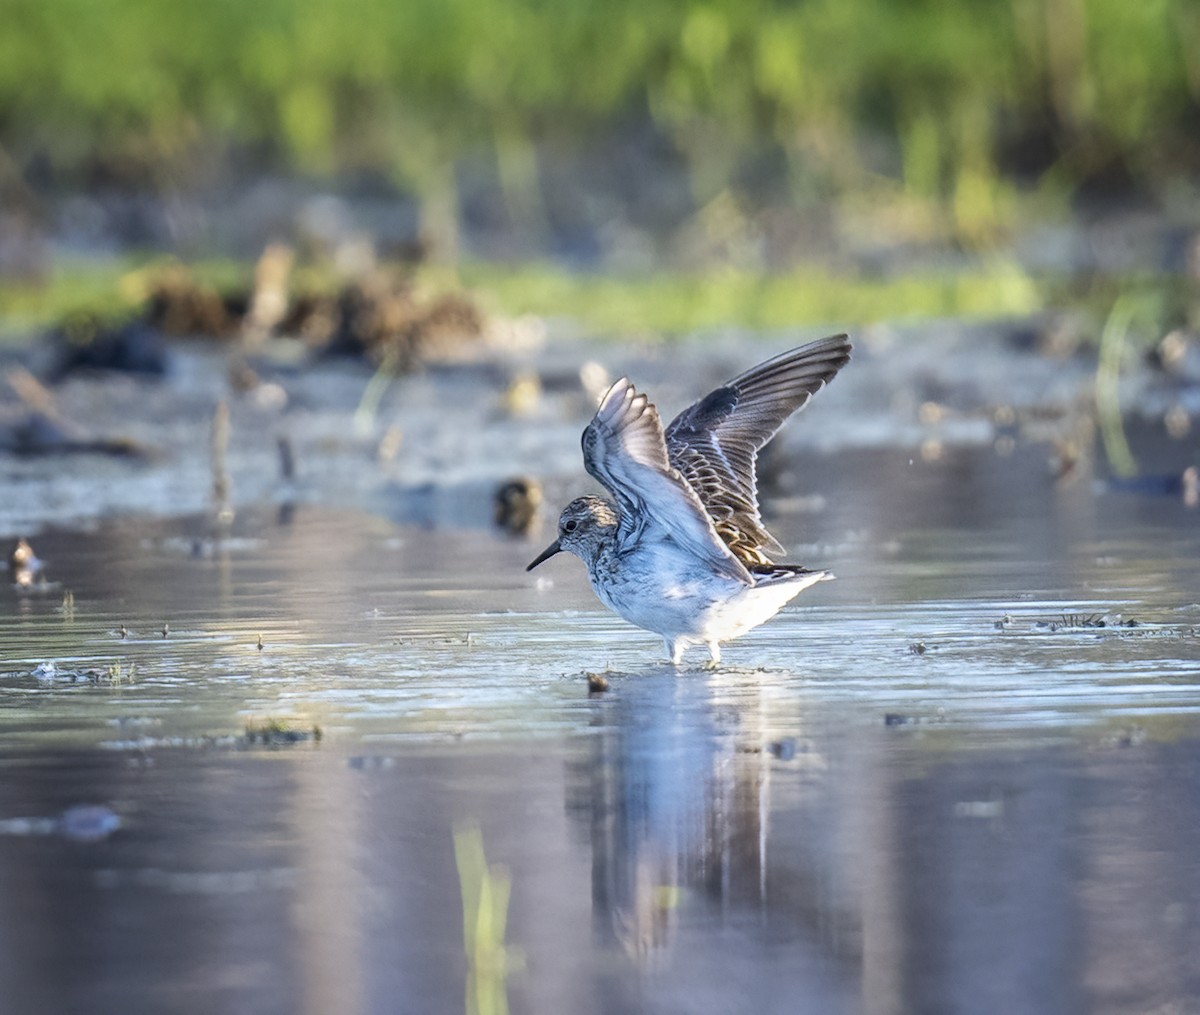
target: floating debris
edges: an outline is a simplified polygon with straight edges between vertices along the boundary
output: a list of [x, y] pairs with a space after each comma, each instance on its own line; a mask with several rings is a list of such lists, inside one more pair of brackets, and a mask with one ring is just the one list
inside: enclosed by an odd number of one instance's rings
[[1064, 628], [1103, 628], [1107, 626], [1107, 621], [1102, 614], [1079, 615], [1071, 614], [1063, 614], [1059, 623], [1050, 623], [1051, 629]]
[[1064, 614], [1054, 620], [1035, 620], [1032, 625], [1034, 630], [1051, 632], [1079, 630], [1114, 629], [1130, 629], [1142, 626], [1141, 622], [1133, 618], [1124, 619], [1119, 615], [1108, 615], [1099, 613], [1087, 614]]
[[248, 722], [245, 727], [244, 735], [247, 743], [252, 745], [259, 744], [270, 746], [287, 745], [309, 741], [320, 742], [323, 735], [320, 727], [315, 724], [308, 726], [297, 726], [285, 720], [271, 719], [259, 722]]
[[53, 661], [45, 661], [38, 664], [30, 673], [33, 678], [42, 683], [90, 684], [97, 685], [106, 684], [119, 685], [131, 682], [136, 678], [136, 663], [123, 664], [122, 660], [109, 664], [103, 668], [69, 669], [61, 667]]
[[908, 647], [909, 653], [916, 655], [923, 655], [927, 650], [925, 643], [919, 641], [910, 644]]
[[778, 740], [772, 741], [768, 744], [767, 749], [768, 753], [779, 761], [788, 761], [793, 760], [797, 751], [796, 739], [789, 737]]
[[913, 724], [917, 721], [915, 717], [898, 713], [885, 713], [884, 718], [884, 724], [889, 727]]
[[586, 672], [586, 680], [589, 694], [596, 694], [605, 692], [609, 690], [610, 684], [606, 677], [601, 674], [592, 672]]

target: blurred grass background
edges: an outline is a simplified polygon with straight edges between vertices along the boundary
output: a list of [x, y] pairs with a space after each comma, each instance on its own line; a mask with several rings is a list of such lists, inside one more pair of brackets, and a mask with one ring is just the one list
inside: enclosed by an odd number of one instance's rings
[[[1193, 0], [815, 0], [791, 4], [776, 0], [591, 0], [207, 0], [0, 0], [0, 203], [11, 240], [30, 219], [32, 233], [53, 233], [53, 204], [63, 193], [137, 189], [165, 200], [226, 180], [269, 174], [324, 181], [335, 190], [350, 178], [413, 201], [419, 231], [443, 262], [460, 263], [470, 195], [464, 181], [486, 175], [512, 236], [536, 238], [486, 247], [487, 265], [474, 267], [514, 309], [552, 311], [560, 305], [591, 305], [604, 326], [659, 305], [664, 326], [749, 313], [760, 323], [832, 316], [849, 304], [869, 318], [897, 300], [901, 313], [1024, 312], [1042, 299], [999, 252], [1020, 223], [1070, 214], [1083, 203], [1191, 200], [1200, 166], [1200, 6]], [[564, 205], [586, 203], [587, 179], [553, 193], [557, 175], [616, 180], [605, 199], [651, 236], [704, 234], [696, 258], [669, 244], [668, 274], [649, 297], [646, 277], [591, 285], [541, 262], [572, 247], [546, 239], [563, 233]], [[964, 276], [935, 271], [909, 287], [853, 269], [796, 269], [828, 237], [810, 221], [831, 207], [859, 234], [877, 232], [900, 243], [937, 244], [981, 255]], [[738, 259], [738, 236], [758, 236], [789, 215], [797, 238], [764, 257]], [[834, 306], [820, 294], [848, 275], [853, 288]], [[6, 274], [34, 278], [10, 250]], [[657, 271], [663, 247], [653, 247], [643, 263]], [[780, 276], [767, 284], [749, 276], [765, 267]], [[494, 265], [522, 261], [511, 273]]]

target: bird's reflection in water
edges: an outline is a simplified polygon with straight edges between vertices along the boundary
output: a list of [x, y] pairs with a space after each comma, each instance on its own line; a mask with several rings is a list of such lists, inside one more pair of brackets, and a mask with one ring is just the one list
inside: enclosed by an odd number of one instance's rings
[[[771, 765], [780, 751], [763, 721], [757, 674], [718, 673], [681, 675], [665, 670], [618, 679], [614, 692], [597, 702], [588, 751], [579, 752], [569, 807], [590, 838], [592, 853], [592, 901], [596, 944], [614, 945], [640, 964], [654, 966], [671, 954], [682, 925], [698, 921], [765, 926], [770, 916], [767, 879]], [[798, 768], [816, 759], [808, 755], [795, 763]]]
[[[665, 1002], [686, 1005], [702, 993], [710, 1010], [880, 1013], [983, 1010], [972, 1001], [987, 994], [987, 1011], [1127, 1011], [1115, 1001], [1138, 996], [1146, 1010], [1183, 1010], [1200, 992], [1192, 957], [1197, 943], [1195, 856], [1197, 740], [1164, 719], [1162, 743], [1135, 744], [1092, 736], [1088, 750], [1074, 754], [1057, 744], [976, 730], [968, 748], [961, 727], [900, 732], [882, 723], [856, 720], [810, 697], [804, 701], [767, 675], [723, 671], [702, 675], [659, 671], [612, 679], [612, 691], [600, 699], [569, 784], [571, 813], [591, 848], [592, 941], [609, 959], [599, 982], [612, 999], [635, 1011], [642, 995], [657, 991]], [[647, 976], [612, 975], [612, 954]]]

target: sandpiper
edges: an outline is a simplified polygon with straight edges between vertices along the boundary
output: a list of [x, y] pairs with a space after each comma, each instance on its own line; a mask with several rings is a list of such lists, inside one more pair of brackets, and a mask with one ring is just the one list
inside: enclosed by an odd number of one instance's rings
[[806, 405], [850, 360], [851, 344], [845, 334], [819, 340], [772, 358], [724, 384], [680, 413], [664, 431], [656, 407], [624, 377], [609, 388], [581, 438], [585, 469], [607, 489], [613, 500], [588, 495], [570, 502], [559, 517], [558, 538], [526, 568], [530, 570], [561, 551], [574, 552], [584, 563], [599, 600], [625, 619], [662, 637], [668, 658], [677, 666], [690, 644], [706, 644], [714, 664], [720, 662], [720, 645], [767, 621], [807, 586], [832, 577], [829, 572], [773, 562], [767, 554], [783, 551], [764, 526], [758, 506], [756, 456], [792, 414]]

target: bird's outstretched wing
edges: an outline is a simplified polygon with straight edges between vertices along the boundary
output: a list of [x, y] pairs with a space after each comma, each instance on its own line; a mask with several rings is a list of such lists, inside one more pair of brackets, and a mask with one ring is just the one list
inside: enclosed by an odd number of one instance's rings
[[851, 344], [845, 334], [819, 340], [771, 359], [741, 374], [680, 413], [666, 431], [665, 440], [668, 462], [686, 481], [710, 516], [719, 536], [745, 565], [770, 563], [765, 551], [778, 552], [782, 549], [763, 525], [758, 504], [756, 461], [758, 452], [775, 435], [787, 418], [802, 407], [850, 361]]
[[605, 394], [596, 413], [581, 437], [585, 469], [609, 490], [621, 508], [617, 540], [626, 546], [656, 529], [696, 555], [718, 573], [749, 583], [750, 575], [717, 534], [701, 500], [669, 461], [659, 414], [646, 395], [637, 392], [628, 379], [621, 378]]

